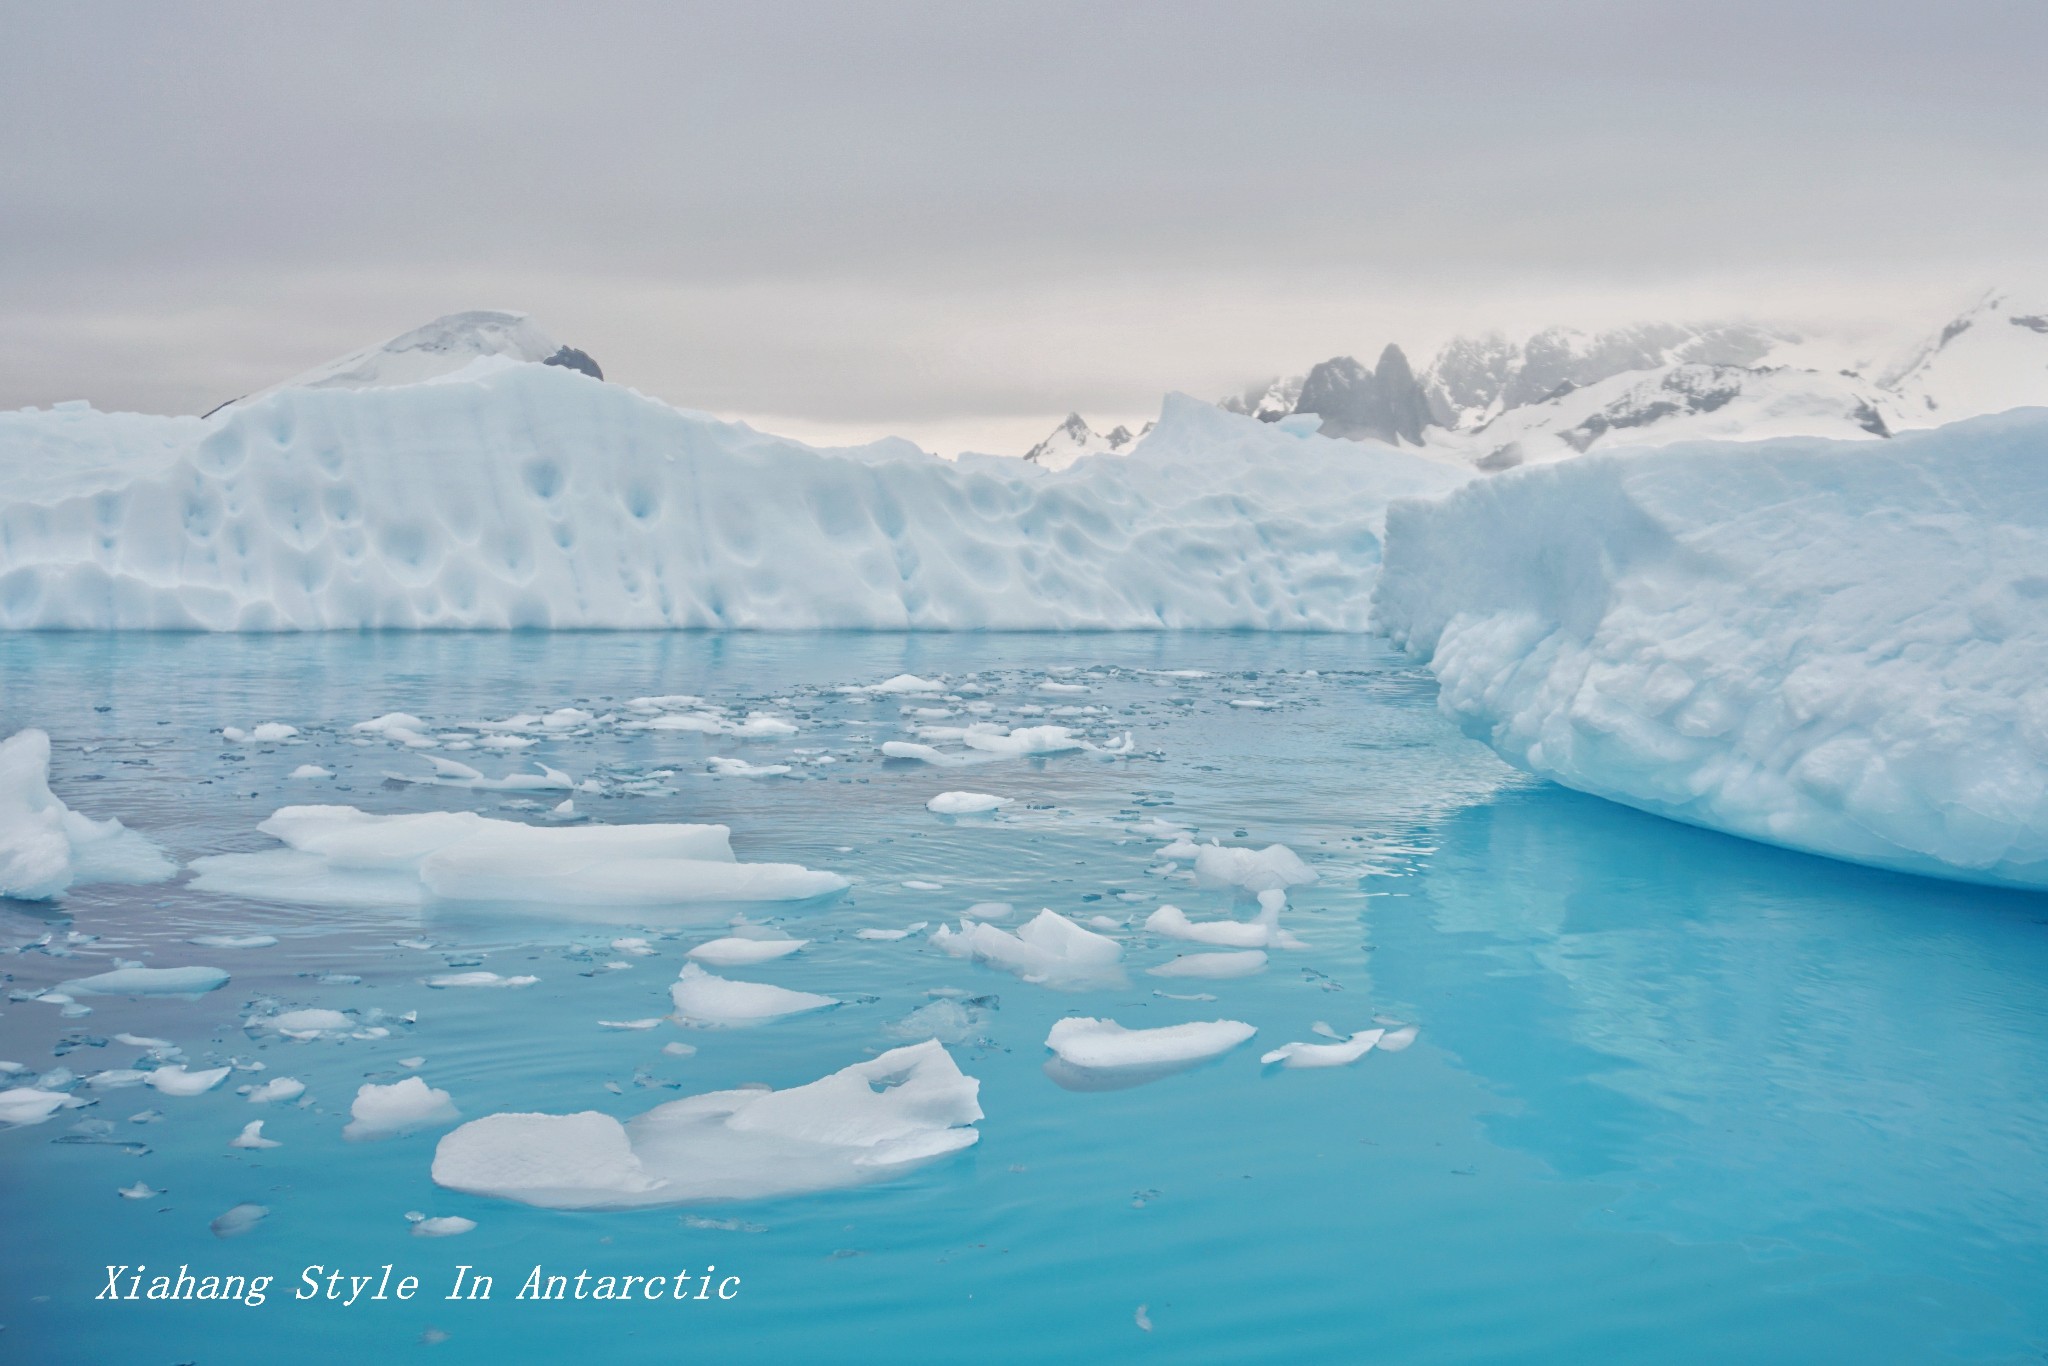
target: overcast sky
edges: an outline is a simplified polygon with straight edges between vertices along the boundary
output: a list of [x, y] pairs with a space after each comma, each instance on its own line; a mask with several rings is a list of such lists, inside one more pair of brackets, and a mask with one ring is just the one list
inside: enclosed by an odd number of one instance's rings
[[458, 308], [517, 308], [601, 360], [609, 376], [674, 401], [811, 438], [902, 432], [935, 447], [1027, 445], [1072, 407], [1104, 424], [1150, 413], [1168, 388], [1215, 395], [1261, 375], [1399, 341], [1421, 360], [1454, 331], [1673, 316], [1918, 319], [1943, 313], [1989, 283], [2048, 280], [2048, 4], [1914, 0], [1570, 3], [912, 4], [184, 4], [0, 2], [0, 408], [86, 396], [98, 406], [192, 412]]

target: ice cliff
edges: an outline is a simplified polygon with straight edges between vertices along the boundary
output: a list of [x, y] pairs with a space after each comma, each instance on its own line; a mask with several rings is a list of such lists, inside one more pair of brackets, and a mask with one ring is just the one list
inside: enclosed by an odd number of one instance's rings
[[1438, 502], [1398, 502], [1388, 514], [1388, 556], [1375, 593], [1375, 624], [1435, 671], [1444, 709], [1513, 764], [1565, 785], [1694, 824], [1855, 862], [1979, 881], [2048, 888], [2048, 409], [2024, 409], [1876, 442], [1693, 443], [1530, 467], [1469, 484]]

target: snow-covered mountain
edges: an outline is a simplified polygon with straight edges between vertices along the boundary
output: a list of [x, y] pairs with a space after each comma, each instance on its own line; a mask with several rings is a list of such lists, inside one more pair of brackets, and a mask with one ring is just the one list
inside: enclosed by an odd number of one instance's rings
[[1389, 347], [1376, 371], [1343, 356], [1320, 363], [1300, 381], [1272, 381], [1224, 398], [1219, 407], [1272, 421], [1290, 413], [1316, 412], [1326, 435], [1421, 445], [1428, 454], [1492, 471], [1625, 445], [1656, 447], [1682, 440], [1808, 436], [1864, 441], [2020, 406], [2048, 405], [2048, 293], [1996, 290], [1910, 347], [1888, 368], [1869, 363], [1840, 338], [1742, 322], [1650, 323], [1604, 331], [1551, 328], [1517, 341], [1496, 333], [1451, 340], [1422, 374], [1412, 376], [1398, 347]]
[[1097, 433], [1077, 412], [1071, 414], [1046, 438], [1031, 448], [1023, 458], [1048, 470], [1064, 470], [1085, 456], [1099, 454], [1124, 454], [1140, 438], [1151, 431], [1154, 424], [1149, 421], [1135, 434], [1127, 426], [1118, 425], [1106, 433]]
[[2023, 291], [1993, 290], [1912, 351], [1883, 376], [1884, 387], [1896, 395], [1902, 419], [1916, 426], [1932, 426], [1966, 417], [2024, 406], [2048, 404], [2048, 290]]
[[414, 384], [445, 377], [484, 363], [482, 368], [513, 363], [540, 363], [568, 368], [602, 380], [602, 369], [587, 352], [558, 343], [522, 312], [473, 310], [447, 315], [384, 342], [348, 354], [215, 409], [248, 402], [287, 389], [368, 389]]

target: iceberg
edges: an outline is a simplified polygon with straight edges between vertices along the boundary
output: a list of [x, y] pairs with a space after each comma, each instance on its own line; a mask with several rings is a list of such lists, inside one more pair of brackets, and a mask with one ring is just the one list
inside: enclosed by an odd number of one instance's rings
[[32, 900], [53, 900], [73, 885], [100, 882], [144, 884], [166, 880], [176, 872], [176, 865], [145, 837], [127, 829], [116, 819], [94, 820], [71, 809], [49, 791], [50, 739], [39, 729], [24, 729], [0, 743], [0, 896]]
[[574, 1114], [498, 1113], [465, 1123], [441, 1138], [431, 1167], [432, 1180], [444, 1188], [555, 1209], [616, 1209], [770, 1198], [828, 1191], [886, 1179], [976, 1143], [979, 1081], [964, 1075], [939, 1041], [928, 1041], [888, 1051], [807, 1084], [780, 1090], [734, 1090], [702, 1094], [663, 1104], [624, 1123], [595, 1111]]
[[376, 815], [345, 806], [283, 807], [257, 827], [288, 847], [254, 854], [215, 855], [194, 860], [194, 889], [312, 905], [391, 906], [486, 902], [513, 905], [545, 905], [551, 912], [601, 919], [663, 907], [801, 900], [836, 894], [850, 885], [841, 876], [787, 864], [750, 864], [734, 861], [727, 826], [682, 824], [533, 826], [460, 812]]
[[1987, 883], [2048, 888], [2048, 534], [2048, 410], [2026, 409], [1868, 443], [1792, 439], [1750, 444], [1699, 442], [1512, 471], [1433, 502], [1398, 503], [1388, 518], [1388, 559], [1375, 596], [1375, 624], [1437, 675], [1442, 709], [1513, 765], [1573, 788], [1675, 819], [1780, 846], [1879, 867]]
[[899, 439], [847, 450], [817, 449], [668, 405], [559, 365], [520, 363], [532, 348], [422, 377], [380, 361], [375, 385], [300, 382], [196, 420], [65, 409], [0, 414], [0, 629], [343, 630], [387, 628], [1108, 629], [1219, 628], [1362, 631], [1389, 499], [1449, 490], [1471, 472], [1410, 453], [1277, 428], [1179, 394], [1167, 398], [1158, 426], [1126, 455], [1091, 459], [1059, 474], [994, 456], [942, 461]]

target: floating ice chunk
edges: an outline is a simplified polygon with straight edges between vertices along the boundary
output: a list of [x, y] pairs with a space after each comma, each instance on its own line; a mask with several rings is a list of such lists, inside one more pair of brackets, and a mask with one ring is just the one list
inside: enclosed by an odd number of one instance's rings
[[45, 1090], [34, 1087], [15, 1087], [0, 1091], [0, 1122], [12, 1126], [25, 1126], [43, 1122], [60, 1109], [79, 1106], [84, 1103], [63, 1092]]
[[240, 1236], [253, 1230], [270, 1212], [266, 1206], [250, 1203], [242, 1203], [234, 1206], [211, 1221], [209, 1227], [215, 1236], [224, 1239]]
[[736, 1026], [753, 1024], [841, 1004], [836, 998], [764, 984], [726, 979], [707, 973], [694, 962], [686, 964], [669, 992], [680, 1021], [701, 1026]]
[[596, 719], [595, 715], [587, 710], [571, 707], [563, 707], [547, 713], [540, 718], [539, 725], [546, 730], [572, 730], [590, 723]]
[[1260, 1061], [1265, 1065], [1279, 1064], [1290, 1069], [1337, 1067], [1347, 1065], [1362, 1057], [1380, 1043], [1385, 1033], [1381, 1028], [1355, 1033], [1348, 1041], [1328, 1044], [1312, 1044], [1300, 1042], [1290, 1042], [1264, 1054]]
[[787, 864], [747, 864], [734, 861], [727, 826], [683, 824], [534, 826], [467, 813], [436, 812], [378, 816], [346, 806], [284, 807], [258, 827], [290, 848], [258, 854], [219, 855], [195, 860], [195, 889], [321, 905], [424, 905], [431, 901], [543, 906], [555, 915], [572, 906], [584, 914], [668, 905], [803, 900], [841, 892], [849, 884], [840, 876]]
[[1143, 922], [1146, 930], [1172, 939], [1233, 948], [1264, 948], [1272, 942], [1272, 927], [1262, 920], [1248, 923], [1227, 920], [1203, 922], [1191, 922], [1181, 909], [1172, 905], [1161, 905]]
[[1195, 856], [1194, 870], [1199, 886], [1233, 886], [1255, 893], [1315, 882], [1318, 876], [1287, 846], [1276, 844], [1257, 850], [1211, 844], [1199, 846]]
[[744, 966], [773, 960], [793, 954], [808, 944], [810, 940], [787, 938], [759, 939], [735, 937], [724, 937], [700, 944], [689, 950], [686, 956], [696, 961], [718, 967]]
[[933, 944], [953, 956], [974, 959], [1016, 974], [1028, 982], [1061, 987], [1078, 987], [1123, 979], [1119, 961], [1123, 950], [1116, 941], [1091, 931], [1049, 909], [1043, 909], [1013, 935], [986, 922], [963, 919], [957, 932], [942, 926], [932, 936]]
[[1184, 826], [1154, 818], [1148, 818], [1133, 824], [1130, 828], [1133, 833], [1150, 838], [1172, 841], [1178, 841], [1188, 839], [1190, 831]]
[[879, 941], [899, 941], [909, 936], [913, 931], [909, 929], [889, 929], [866, 927], [855, 931], [855, 937], [862, 940]]
[[144, 1181], [139, 1180], [133, 1185], [116, 1189], [118, 1194], [124, 1198], [132, 1200], [148, 1199], [164, 1193], [152, 1188]]
[[259, 934], [249, 935], [208, 934], [191, 937], [186, 942], [203, 947], [237, 949], [252, 949], [274, 946], [279, 942], [276, 936]]
[[425, 979], [425, 985], [436, 989], [457, 988], [515, 988], [533, 985], [539, 980], [537, 976], [529, 975], [502, 976], [494, 972], [483, 970], [474, 970], [433, 976]]
[[274, 743], [287, 740], [299, 734], [298, 728], [284, 723], [266, 722], [247, 730], [235, 727], [225, 727], [221, 732], [224, 738], [233, 743]]
[[175, 1064], [157, 1069], [149, 1074], [148, 1084], [162, 1094], [183, 1097], [195, 1096], [211, 1090], [227, 1077], [232, 1069], [227, 1066], [196, 1071], [189, 1070], [184, 1065]]
[[413, 1076], [388, 1085], [368, 1083], [361, 1086], [351, 1105], [351, 1121], [343, 1130], [343, 1138], [359, 1141], [379, 1139], [455, 1120], [460, 1115], [446, 1091], [429, 1087], [423, 1079]]
[[1396, 1052], [1403, 1051], [1414, 1043], [1418, 1035], [1417, 1026], [1410, 1025], [1387, 1029], [1376, 1045], [1381, 1052]]
[[264, 1121], [257, 1120], [247, 1123], [236, 1137], [230, 1140], [228, 1146], [240, 1149], [269, 1149], [282, 1146], [279, 1141], [265, 1138], [262, 1134]]
[[1062, 682], [1054, 680], [1043, 680], [1036, 685], [1036, 690], [1042, 693], [1069, 695], [1086, 693], [1090, 690], [1086, 685]]
[[1014, 907], [1011, 903], [1001, 902], [980, 902], [967, 907], [961, 914], [965, 919], [990, 920], [1006, 918], [1014, 912]]
[[616, 1031], [642, 1031], [657, 1028], [662, 1022], [662, 1017], [647, 1017], [628, 1021], [599, 1020], [598, 1025], [603, 1028]]
[[1236, 708], [1261, 710], [1274, 708], [1276, 704], [1270, 700], [1259, 698], [1234, 698], [1229, 701], [1229, 705]]
[[1148, 975], [1175, 978], [1229, 979], [1246, 977], [1264, 971], [1269, 960], [1263, 950], [1251, 949], [1235, 951], [1221, 951], [1186, 954], [1147, 969]]
[[943, 884], [921, 879], [904, 880], [902, 885], [908, 889], [920, 891], [937, 891], [944, 890]]
[[968, 748], [1002, 756], [1025, 756], [1067, 753], [1087, 748], [1086, 742], [1073, 735], [1067, 727], [1054, 725], [1015, 728], [1006, 735], [971, 730], [960, 738]]
[[393, 712], [365, 721], [354, 724], [351, 729], [356, 732], [383, 735], [387, 735], [396, 729], [412, 733], [422, 733], [428, 729], [428, 723], [417, 717], [407, 713]]
[[763, 778], [787, 775], [793, 771], [791, 766], [778, 764], [756, 765], [745, 760], [733, 757], [713, 757], [707, 760], [707, 770], [713, 777], [730, 777]]
[[104, 995], [150, 996], [182, 996], [195, 997], [216, 989], [230, 980], [228, 972], [213, 967], [190, 966], [164, 969], [138, 967], [122, 968], [61, 984], [62, 989], [69, 992]]
[[854, 689], [881, 695], [899, 695], [932, 694], [944, 692], [946, 687], [942, 682], [925, 679], [913, 674], [906, 673], [894, 676], [884, 682]]
[[340, 1011], [323, 1008], [307, 1008], [280, 1013], [259, 1022], [279, 1032], [298, 1037], [312, 1037], [322, 1033], [353, 1029], [355, 1022], [350, 1016]]
[[1225, 1020], [1181, 1024], [1155, 1028], [1128, 1029], [1109, 1019], [1067, 1017], [1054, 1022], [1045, 1043], [1066, 1064], [1088, 1070], [1161, 1067], [1198, 1062], [1230, 1051], [1255, 1035], [1255, 1027], [1244, 1022]]
[[114, 1035], [114, 1041], [130, 1047], [158, 1050], [168, 1049], [172, 1046], [170, 1041], [149, 1036], [142, 1036], [125, 1032]]
[[1203, 847], [1184, 835], [1173, 840], [1157, 851], [1157, 856], [1165, 860], [1184, 861], [1195, 859]]
[[406, 1216], [412, 1224], [411, 1232], [413, 1237], [434, 1238], [457, 1236], [472, 1231], [477, 1227], [475, 1221], [459, 1216], [428, 1217], [415, 1213], [410, 1213]]
[[1154, 1330], [1154, 1325], [1148, 1313], [1149, 1305], [1141, 1303], [1137, 1308], [1134, 1315], [1134, 1324], [1142, 1331], [1149, 1333]]
[[633, 698], [626, 704], [629, 709], [637, 711], [661, 711], [704, 706], [705, 699], [699, 695], [671, 694]]
[[612, 941], [610, 947], [615, 951], [638, 956], [652, 956], [657, 952], [644, 937], [622, 937]]
[[736, 721], [709, 711], [686, 714], [666, 714], [643, 720], [634, 720], [621, 723], [621, 728], [673, 732], [694, 733], [743, 739], [782, 737], [798, 734], [800, 728], [788, 719], [754, 711], [742, 720]]
[[698, 1050], [694, 1045], [678, 1041], [671, 1041], [663, 1046], [662, 1052], [666, 1055], [680, 1057], [688, 1057], [695, 1056]]
[[293, 780], [308, 780], [334, 777], [333, 771], [319, 765], [309, 763], [300, 765], [291, 771], [287, 778]]
[[989, 794], [964, 791], [947, 791], [934, 796], [926, 804], [928, 810], [935, 814], [953, 816], [987, 813], [1007, 804], [1010, 799]]
[[440, 1139], [432, 1169], [433, 1181], [446, 1188], [552, 1208], [626, 1208], [779, 1197], [832, 1190], [885, 1179], [975, 1143], [979, 1082], [962, 1074], [942, 1045], [930, 1040], [887, 1052], [808, 1084], [778, 1091], [738, 1090], [697, 1095], [657, 1107], [623, 1124], [595, 1111], [569, 1115], [495, 1114], [463, 1125]]
[[294, 1077], [276, 1077], [252, 1089], [247, 1096], [248, 1103], [265, 1104], [293, 1100], [302, 1095], [306, 1089], [305, 1084]]
[[118, 1068], [100, 1071], [86, 1078], [86, 1084], [97, 1090], [119, 1089], [148, 1082], [150, 1072], [129, 1068]]
[[0, 896], [31, 900], [57, 899], [70, 886], [99, 882], [139, 884], [159, 882], [175, 874], [177, 866], [152, 843], [114, 819], [96, 821], [70, 809], [49, 790], [50, 740], [44, 731], [27, 728], [0, 743]]
[[493, 778], [468, 765], [438, 756], [422, 755], [435, 770], [431, 776], [385, 773], [385, 778], [401, 783], [455, 787], [484, 791], [544, 791], [557, 790], [594, 791], [594, 784], [587, 782], [581, 784], [562, 771], [537, 763], [538, 773], [516, 772]]

